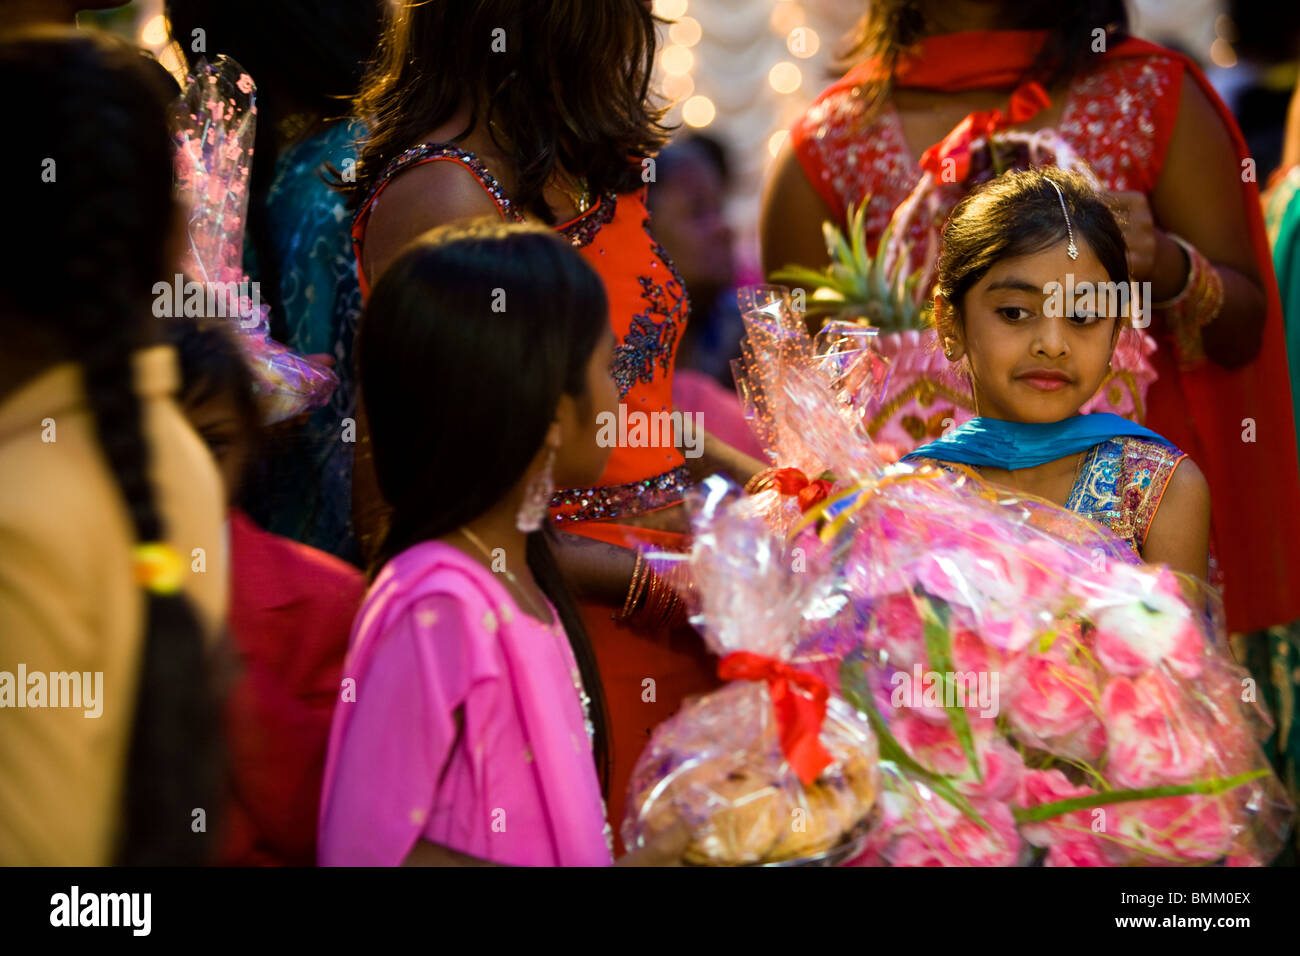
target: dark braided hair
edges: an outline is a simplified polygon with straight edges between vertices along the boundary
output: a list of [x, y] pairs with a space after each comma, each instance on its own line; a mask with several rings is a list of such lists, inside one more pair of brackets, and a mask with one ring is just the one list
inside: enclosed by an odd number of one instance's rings
[[[25, 92], [14, 100], [10, 122], [20, 131], [0, 152], [5, 181], [15, 184], [10, 213], [23, 227], [22, 243], [14, 243], [6, 264], [16, 280], [4, 288], [4, 321], [41, 325], [58, 353], [51, 358], [80, 364], [85, 396], [108, 467], [116, 480], [137, 542], [162, 542], [168, 533], [149, 476], [151, 454], [134, 385], [133, 352], [154, 339], [150, 303], [153, 284], [168, 277], [167, 237], [175, 221], [172, 147], [168, 129], [168, 92], [134, 49], [103, 34], [50, 29], [13, 34], [0, 43], [0, 83]], [[215, 699], [211, 693], [202, 630], [193, 608], [183, 596], [147, 592], [141, 671], [123, 795], [123, 815], [118, 864], [198, 864], [208, 857], [207, 834], [191, 831], [191, 812], [198, 807], [215, 814], [220, 777]], [[53, 180], [41, 181], [51, 159]]]

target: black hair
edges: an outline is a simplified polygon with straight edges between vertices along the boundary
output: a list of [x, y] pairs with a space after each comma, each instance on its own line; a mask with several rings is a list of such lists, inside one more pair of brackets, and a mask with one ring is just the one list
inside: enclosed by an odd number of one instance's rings
[[1076, 242], [1086, 242], [1114, 282], [1129, 282], [1126, 246], [1121, 229], [1110, 207], [1082, 176], [1049, 166], [1009, 172], [994, 179], [967, 195], [956, 205], [945, 224], [935, 279], [935, 294], [943, 297], [959, 317], [965, 295], [998, 261], [1030, 255], [1067, 240], [1066, 220], [1060, 205], [1063, 196]]
[[[271, 254], [273, 247], [266, 214], [267, 195], [275, 175], [275, 166], [286, 145], [286, 127], [297, 119], [309, 133], [348, 116], [351, 97], [356, 95], [367, 62], [373, 55], [383, 28], [385, 0], [166, 0], [166, 10], [172, 34], [192, 70], [201, 56], [211, 62], [219, 53], [231, 57], [250, 74], [256, 84], [257, 132], [249, 183], [248, 236], [256, 252], [263, 296], [271, 310], [272, 332], [278, 339], [287, 340], [278, 264]], [[195, 30], [202, 30], [204, 51], [193, 50]], [[326, 181], [326, 169], [317, 172]]]
[[471, 109], [469, 124], [452, 141], [462, 141], [480, 123], [486, 124], [494, 143], [512, 158], [511, 198], [519, 207], [554, 225], [554, 217], [542, 192], [557, 170], [585, 179], [593, 196], [641, 188], [641, 160], [661, 147], [669, 131], [660, 122], [666, 110], [649, 103], [657, 40], [655, 19], [642, 0], [440, 0], [406, 0], [394, 14], [353, 109], [356, 116], [370, 126], [354, 183], [337, 183], [355, 209], [377, 182], [386, 165], [430, 130], [445, 124], [464, 105]]
[[[1128, 36], [1129, 24], [1125, 0], [1054, 0], [1050, 1], [1006, 0], [1004, 29], [1046, 29], [1049, 37], [1023, 79], [1039, 81], [1047, 90], [1072, 77], [1092, 54], [1095, 28], [1106, 30], [1108, 44]], [[880, 76], [867, 85], [866, 98], [869, 111], [875, 111], [890, 93], [894, 74], [906, 54], [929, 33], [920, 0], [872, 0], [869, 10], [855, 26], [840, 62], [841, 66], [877, 57], [881, 66]]]
[[[0, 171], [13, 188], [8, 212], [22, 227], [22, 240], [10, 243], [6, 264], [14, 280], [4, 285], [4, 321], [43, 329], [57, 360], [72, 361], [81, 367], [86, 401], [106, 463], [117, 484], [138, 543], [164, 542], [168, 531], [149, 477], [151, 452], [134, 383], [132, 353], [155, 337], [150, 305], [153, 285], [169, 268], [165, 241], [177, 218], [173, 195], [173, 149], [168, 129], [169, 92], [133, 47], [98, 32], [51, 28], [10, 34], [0, 44], [0, 85], [25, 91], [11, 103], [9, 120], [20, 132], [0, 152]], [[200, 620], [183, 594], [166, 595], [145, 590], [141, 668], [123, 792], [123, 815], [116, 861], [123, 864], [197, 864], [208, 858], [207, 834], [192, 832], [191, 810], [206, 807], [211, 824], [220, 802], [219, 715]]]
[[[449, 533], [489, 510], [515, 486], [543, 444], [562, 394], [588, 401], [587, 369], [593, 353], [608, 329], [608, 304], [602, 280], [578, 252], [553, 233], [540, 227], [485, 219], [444, 226], [427, 233], [394, 260], [374, 288], [360, 324], [356, 357], [360, 394], [369, 423], [379, 489], [393, 511], [380, 562], [416, 544]], [[603, 790], [608, 788], [609, 746], [603, 693], [592, 647], [554, 559], [548, 529], [527, 535], [527, 561], [534, 578], [558, 611], [591, 701], [597, 767]]]
[[[656, 158], [656, 173], [659, 180], [670, 179], [683, 160], [693, 154], [703, 158], [716, 172], [725, 189], [731, 182], [731, 164], [727, 148], [723, 142], [717, 138], [704, 133], [691, 133], [675, 139], [663, 148]], [[653, 188], [649, 195], [654, 196]]]
[[[176, 350], [181, 370], [180, 402], [188, 409], [222, 397], [232, 400], [243, 432], [250, 445], [250, 461], [256, 461], [262, 437], [262, 411], [256, 396], [254, 378], [234, 333], [225, 322], [176, 317], [165, 322], [167, 340]], [[236, 487], [231, 497], [237, 497], [240, 489]]]

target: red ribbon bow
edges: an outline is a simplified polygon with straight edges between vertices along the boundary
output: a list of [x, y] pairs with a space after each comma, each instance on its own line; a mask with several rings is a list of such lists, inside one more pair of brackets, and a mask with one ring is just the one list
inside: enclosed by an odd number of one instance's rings
[[731, 652], [719, 661], [718, 676], [724, 680], [766, 680], [776, 716], [781, 748], [790, 766], [805, 785], [810, 785], [833, 759], [820, 742], [820, 734], [827, 707], [828, 691], [826, 684], [816, 676], [796, 669], [778, 659], [745, 651]]
[[[1025, 122], [1051, 104], [1049, 96], [1039, 83], [1031, 81], [1016, 88], [1011, 95], [1006, 115], [999, 109], [969, 113], [952, 131], [922, 154], [919, 165], [943, 181], [964, 182], [970, 171], [970, 145], [975, 139], [991, 137], [997, 130]], [[953, 162], [953, 180], [943, 176], [945, 164], [950, 158]]]
[[778, 469], [772, 476], [772, 482], [783, 496], [797, 495], [800, 510], [805, 512], [828, 496], [834, 482], [824, 479], [810, 480], [802, 471], [796, 468], [789, 467]]

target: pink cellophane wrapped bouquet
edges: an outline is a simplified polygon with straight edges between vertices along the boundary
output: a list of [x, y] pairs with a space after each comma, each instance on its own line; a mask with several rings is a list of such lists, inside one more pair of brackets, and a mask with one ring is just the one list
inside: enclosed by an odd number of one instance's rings
[[714, 477], [696, 494], [693, 546], [689, 561], [701, 604], [692, 619], [721, 660], [719, 674], [731, 682], [717, 691], [689, 699], [677, 714], [657, 728], [638, 761], [631, 780], [622, 837], [629, 848], [638, 846], [681, 821], [691, 829], [686, 861], [703, 865], [825, 862], [833, 852], [861, 851], [861, 834], [878, 792], [878, 763], [872, 734], [864, 719], [817, 676], [793, 667], [788, 658], [809, 618], [816, 618], [827, 578], [810, 567], [790, 574], [791, 563], [800, 567], [802, 556], [788, 555], [761, 515], [720, 478]]
[[261, 304], [258, 288], [243, 271], [242, 256], [256, 120], [255, 87], [252, 78], [232, 59], [220, 55], [210, 64], [201, 59], [176, 107], [173, 123], [177, 152], [177, 179], [182, 198], [188, 207], [188, 246], [183, 266], [188, 281], [176, 294], [176, 313], [199, 317], [216, 315], [229, 320], [252, 371], [265, 420], [272, 424], [324, 405], [339, 380], [332, 371], [297, 354], [270, 338], [266, 306]]
[[801, 369], [789, 348], [775, 359], [783, 400], [762, 396], [763, 382], [746, 381], [752, 400], [785, 416], [772, 434], [799, 437], [798, 454], [831, 477], [824, 496], [800, 505], [800, 518], [790, 521], [787, 491], [777, 488], [749, 497], [747, 506], [783, 527], [789, 551], [816, 555], [825, 590], [817, 603], [806, 605], [791, 666], [816, 673], [864, 716], [874, 730], [882, 781], [877, 810], [860, 863], [898, 865], [1261, 865], [1284, 845], [1293, 810], [1258, 744], [1270, 730], [1246, 673], [1228, 658], [1218, 595], [1160, 567], [1143, 565], [1109, 530], [1040, 499], [1019, 496], [938, 468], [886, 463], [865, 434], [859, 409], [872, 372], [859, 373], [813, 353]]

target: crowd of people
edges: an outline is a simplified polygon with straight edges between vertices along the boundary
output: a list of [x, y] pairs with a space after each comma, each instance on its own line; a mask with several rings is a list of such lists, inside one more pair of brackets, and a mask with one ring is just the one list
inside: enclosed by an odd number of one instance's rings
[[[176, 79], [129, 43], [70, 23], [81, 2], [0, 2], [0, 84], [19, 91], [1, 164], [12, 195], [9, 273], [0, 290], [0, 673], [0, 854], [2, 864], [369, 865], [674, 865], [692, 838], [688, 819], [630, 847], [620, 839], [633, 769], [652, 734], [690, 696], [720, 688], [717, 664], [688, 618], [687, 585], [646, 554], [690, 551], [689, 489], [716, 474], [757, 495], [781, 479], [730, 390], [742, 329], [732, 239], [721, 205], [729, 161], [716, 141], [671, 130], [653, 84], [659, 25], [647, 0], [336, 0], [167, 0], [167, 21], [191, 72], [218, 53], [237, 61], [257, 85], [257, 128], [242, 265], [262, 289], [275, 339], [333, 371], [339, 381], [325, 405], [270, 425], [232, 321], [207, 316], [157, 318], [153, 286], [183, 271], [190, 219], [174, 188]], [[937, 415], [902, 459], [1045, 500], [1106, 526], [1138, 556], [1219, 588], [1238, 659], [1252, 667], [1275, 719], [1269, 758], [1294, 799], [1300, 755], [1300, 460], [1292, 380], [1300, 362], [1300, 108], [1294, 108], [1281, 168], [1263, 171], [1269, 220], [1236, 121], [1190, 58], [1131, 36], [1123, 0], [1058, 4], [872, 0], [849, 52], [850, 66], [798, 119], [768, 175], [760, 225], [763, 272], [830, 264], [825, 223], [847, 230], [864, 202], [865, 246], [878, 255], [901, 208], [915, 248], [940, 235], [926, 297], [943, 360], [968, 380], [975, 419], [952, 429]], [[1127, 317], [1045, 311], [1044, 290], [1068, 272], [1076, 282], [1150, 283], [1153, 382], [1135, 420], [1081, 409], [1120, 374], [1112, 363]], [[979, 181], [971, 172], [973, 138], [1005, 129], [1052, 134], [1091, 175], [1039, 165]], [[693, 449], [599, 438], [609, 416], [700, 411], [706, 429]], [[83, 699], [99, 674], [101, 715], [54, 704], [56, 675], [78, 676]]]

